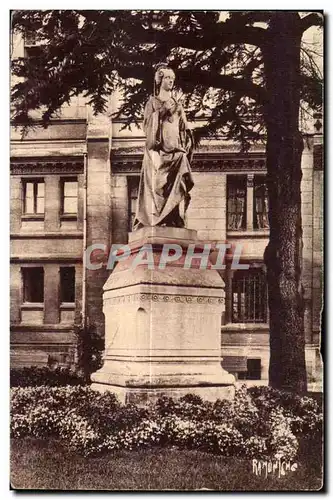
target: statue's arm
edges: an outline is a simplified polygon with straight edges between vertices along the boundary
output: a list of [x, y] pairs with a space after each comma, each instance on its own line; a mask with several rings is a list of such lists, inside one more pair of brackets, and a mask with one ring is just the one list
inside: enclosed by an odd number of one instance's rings
[[146, 137], [146, 145], [148, 149], [156, 149], [160, 142], [158, 137], [159, 129], [160, 129], [159, 124], [160, 117], [159, 114], [159, 110], [155, 110], [153, 103], [153, 98], [151, 97], [147, 103], [145, 108], [144, 115], [143, 127]]
[[150, 98], [146, 104], [145, 106], [144, 113], [143, 127], [145, 134], [151, 120], [152, 114], [154, 110], [153, 107], [152, 99]]

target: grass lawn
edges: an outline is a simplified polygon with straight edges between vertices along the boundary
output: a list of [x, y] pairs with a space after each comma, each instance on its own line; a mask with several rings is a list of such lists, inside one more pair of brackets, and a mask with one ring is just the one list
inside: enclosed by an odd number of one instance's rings
[[252, 460], [247, 460], [223, 457], [196, 451], [182, 451], [174, 449], [159, 449], [135, 451], [118, 451], [96, 458], [87, 458], [68, 452], [55, 441], [30, 439], [13, 439], [11, 443], [11, 484], [13, 489], [83, 490], [194, 490], [202, 488], [221, 491], [262, 490], [287, 490], [291, 491], [316, 490], [321, 488], [322, 480], [320, 451], [312, 448], [310, 456], [299, 461], [297, 470], [279, 478], [270, 476], [268, 478], [255, 476], [252, 471]]

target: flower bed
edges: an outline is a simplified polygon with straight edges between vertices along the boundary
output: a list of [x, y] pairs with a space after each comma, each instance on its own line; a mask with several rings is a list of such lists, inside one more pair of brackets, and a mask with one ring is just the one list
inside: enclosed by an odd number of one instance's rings
[[146, 408], [141, 408], [134, 405], [121, 405], [112, 393], [101, 394], [92, 390], [87, 386], [45, 387], [11, 388], [11, 431], [13, 437], [35, 437], [44, 438], [55, 437], [61, 439], [68, 448], [81, 453], [86, 456], [98, 454], [109, 450], [159, 446], [172, 446], [182, 449], [195, 449], [228, 456], [253, 457], [257, 456], [293, 459], [297, 454], [299, 437], [311, 430], [312, 435], [321, 431], [322, 415], [316, 402], [310, 398], [300, 398], [264, 388], [249, 392], [244, 386], [236, 392], [234, 401], [217, 401], [213, 403], [202, 401], [198, 396], [188, 395], [177, 401], [167, 398], [161, 398], [157, 403]]

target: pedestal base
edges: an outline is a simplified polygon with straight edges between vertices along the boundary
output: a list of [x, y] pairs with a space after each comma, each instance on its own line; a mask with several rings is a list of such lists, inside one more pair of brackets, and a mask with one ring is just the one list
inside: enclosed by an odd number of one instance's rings
[[[202, 251], [202, 243], [195, 240], [196, 232], [175, 228], [144, 228], [130, 235], [131, 256], [128, 260], [119, 262], [104, 286], [103, 302], [106, 322], [104, 366], [92, 375], [93, 389], [103, 392], [107, 390], [116, 393], [121, 401], [141, 403], [157, 399], [163, 395], [177, 398], [189, 393], [200, 395], [205, 400], [233, 398], [235, 378], [221, 367], [221, 318], [224, 307], [224, 282], [215, 269], [201, 269], [197, 262], [192, 268], [183, 268], [184, 254], [190, 244]], [[175, 242], [182, 247], [183, 253], [180, 259], [169, 263], [162, 269], [157, 266], [151, 269], [145, 264], [132, 267], [133, 258], [148, 241], [154, 254], [154, 262], [159, 262], [163, 243]]]
[[188, 394], [193, 394], [199, 396], [204, 400], [213, 402], [219, 399], [226, 399], [231, 400], [234, 398], [235, 390], [235, 386], [233, 385], [205, 387], [190, 387], [156, 388], [152, 389], [146, 388], [132, 388], [109, 385], [98, 383], [93, 383], [91, 388], [101, 393], [108, 391], [114, 393], [120, 402], [124, 404], [132, 403], [140, 406], [149, 403], [153, 403], [163, 396], [169, 397], [174, 399], [178, 399]]

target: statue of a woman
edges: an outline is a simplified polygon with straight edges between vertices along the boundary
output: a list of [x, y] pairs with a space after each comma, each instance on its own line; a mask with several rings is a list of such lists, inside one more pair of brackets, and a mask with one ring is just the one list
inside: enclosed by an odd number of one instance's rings
[[188, 127], [182, 104], [174, 98], [171, 93], [174, 84], [175, 74], [166, 64], [160, 64], [155, 74], [154, 95], [149, 98], [145, 108], [143, 127], [146, 135], [146, 143], [141, 173], [136, 213], [133, 225], [133, 230], [146, 226], [162, 226], [185, 227], [185, 215], [190, 199], [189, 192], [194, 185], [191, 172], [190, 162], [193, 146], [192, 134]]

